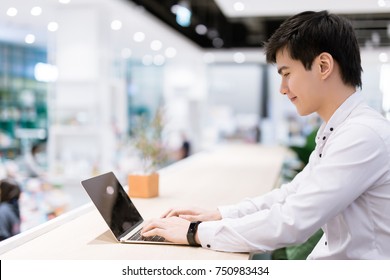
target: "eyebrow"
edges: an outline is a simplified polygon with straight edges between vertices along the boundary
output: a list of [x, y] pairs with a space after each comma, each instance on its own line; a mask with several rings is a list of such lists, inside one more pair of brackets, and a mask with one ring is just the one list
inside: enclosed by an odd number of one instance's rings
[[283, 66], [278, 69], [278, 73], [281, 74], [283, 70], [288, 69], [288, 66]]

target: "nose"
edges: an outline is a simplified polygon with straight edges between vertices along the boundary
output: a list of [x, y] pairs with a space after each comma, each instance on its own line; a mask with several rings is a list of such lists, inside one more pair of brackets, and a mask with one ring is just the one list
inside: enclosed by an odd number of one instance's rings
[[280, 88], [279, 90], [282, 95], [286, 95], [288, 93], [288, 89], [287, 85], [283, 80], [283, 78], [281, 82]]

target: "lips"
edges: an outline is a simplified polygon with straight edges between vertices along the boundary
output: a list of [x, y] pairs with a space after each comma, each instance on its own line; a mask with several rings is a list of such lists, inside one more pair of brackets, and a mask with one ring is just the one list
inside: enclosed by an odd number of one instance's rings
[[295, 102], [297, 98], [296, 96], [292, 96], [294, 97], [289, 97], [289, 98], [291, 102]]

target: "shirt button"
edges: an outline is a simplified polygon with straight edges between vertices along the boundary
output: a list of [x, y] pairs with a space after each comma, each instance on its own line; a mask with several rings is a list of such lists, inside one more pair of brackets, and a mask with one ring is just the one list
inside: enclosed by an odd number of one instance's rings
[[333, 126], [331, 129], [330, 127], [330, 131], [333, 131], [334, 130]]
[[209, 244], [207, 244], [207, 248], [211, 248], [211, 245]]
[[325, 246], [327, 246], [327, 241], [325, 241]]
[[324, 136], [323, 139], [324, 140], [327, 138]]
[[322, 154], [319, 154], [320, 159], [322, 156]]

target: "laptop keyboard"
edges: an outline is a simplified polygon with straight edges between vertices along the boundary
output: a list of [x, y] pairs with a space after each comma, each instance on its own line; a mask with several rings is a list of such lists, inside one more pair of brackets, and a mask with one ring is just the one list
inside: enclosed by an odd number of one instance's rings
[[129, 240], [138, 241], [145, 241], [160, 242], [164, 242], [165, 240], [166, 239], [160, 236], [154, 235], [156, 236], [145, 237], [141, 235], [141, 229], [138, 231], [133, 235], [129, 238]]

